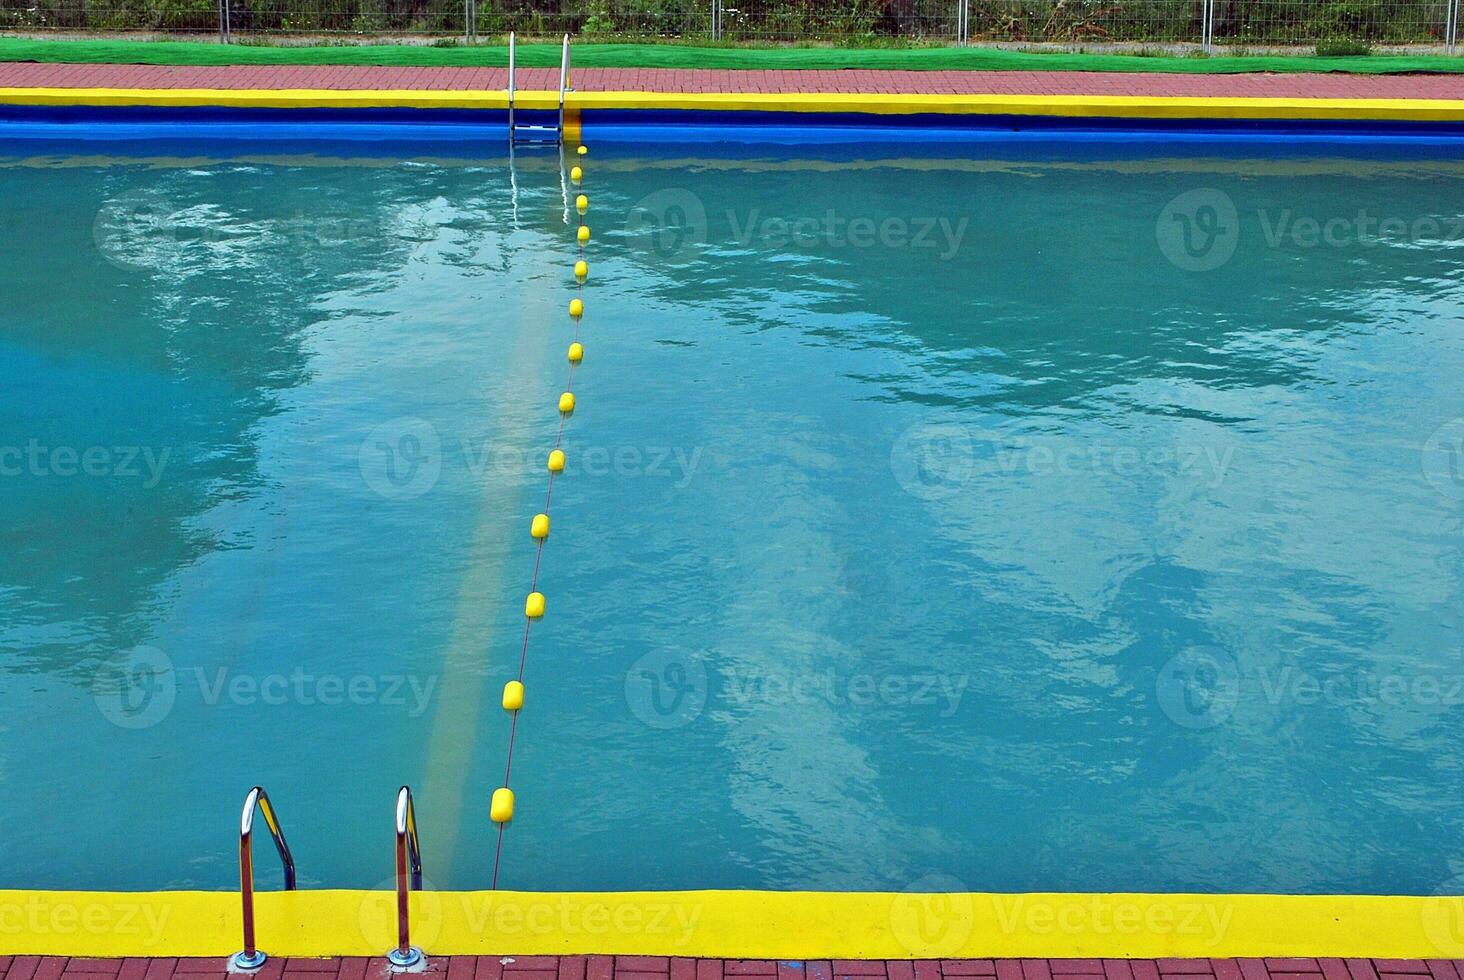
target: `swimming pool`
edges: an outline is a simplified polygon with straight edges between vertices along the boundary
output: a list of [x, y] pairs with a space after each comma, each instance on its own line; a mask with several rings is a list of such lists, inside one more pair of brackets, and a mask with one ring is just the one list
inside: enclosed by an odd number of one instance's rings
[[[1289, 153], [1270, 144], [1189, 150], [1031, 143], [915, 152], [887, 147], [598, 149], [588, 185], [595, 233], [579, 399], [541, 580], [550, 612], [533, 637], [502, 882], [530, 889], [740, 888], [1427, 893], [1450, 886], [1464, 819], [1459, 799], [1461, 502], [1460, 161], [1450, 150]], [[135, 153], [34, 145], [5, 158], [0, 283], [1, 610], [6, 718], [0, 781], [24, 805], [0, 811], [0, 887], [233, 888], [237, 807], [250, 784], [266, 784], [284, 816], [305, 886], [372, 887], [390, 877], [388, 816], [398, 784], [414, 785], [430, 885], [484, 888], [493, 862], [487, 798], [501, 780], [507, 724], [496, 698], [516, 656], [545, 448], [553, 439], [572, 258], [557, 160], [420, 145], [375, 152], [245, 144]]]

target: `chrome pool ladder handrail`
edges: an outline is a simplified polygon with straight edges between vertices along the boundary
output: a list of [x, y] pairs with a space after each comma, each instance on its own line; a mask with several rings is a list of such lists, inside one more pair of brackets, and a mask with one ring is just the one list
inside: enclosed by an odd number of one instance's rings
[[231, 957], [231, 966], [237, 970], [256, 970], [267, 960], [267, 955], [257, 948], [255, 935], [253, 854], [252, 849], [254, 819], [256, 810], [264, 817], [265, 823], [282, 863], [285, 890], [296, 890], [296, 870], [294, 860], [274, 807], [266, 791], [260, 786], [254, 786], [246, 796], [241, 816], [239, 849], [240, 863], [240, 888], [242, 908], [243, 950]]
[[508, 108], [508, 129], [511, 144], [520, 141], [519, 132], [539, 134], [553, 134], [553, 138], [534, 140], [525, 138], [525, 142], [562, 142], [565, 135], [566, 93], [572, 90], [570, 73], [571, 69], [570, 36], [566, 33], [562, 39], [557, 126], [518, 126], [516, 119], [516, 97], [517, 93], [516, 70], [516, 32], [510, 32], [508, 42], [508, 77], [507, 86]]
[[410, 944], [410, 913], [409, 890], [421, 890], [423, 886], [422, 862], [413, 797], [409, 786], [403, 785], [398, 793], [395, 814], [395, 872], [398, 927], [398, 942], [396, 947], [387, 953], [388, 960], [394, 967], [409, 968], [418, 965], [424, 958], [421, 949]]
[[558, 107], [559, 113], [558, 126], [559, 136], [562, 143], [565, 130], [565, 109], [566, 93], [570, 87], [570, 38], [568, 33], [563, 36], [562, 47]]
[[516, 33], [511, 31], [508, 38], [508, 80], [507, 84], [508, 106], [508, 123], [510, 142], [514, 142], [515, 122], [516, 69]]

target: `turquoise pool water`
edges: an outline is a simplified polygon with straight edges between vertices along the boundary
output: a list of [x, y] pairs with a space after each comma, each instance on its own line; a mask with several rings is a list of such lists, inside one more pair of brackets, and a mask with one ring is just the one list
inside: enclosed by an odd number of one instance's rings
[[[1464, 871], [1464, 645], [1464, 356], [1461, 161], [1189, 150], [993, 146], [896, 159], [891, 148], [697, 149], [695, 156], [592, 148], [587, 352], [540, 582], [550, 609], [532, 638], [501, 885], [545, 889], [710, 887], [1431, 893]], [[0, 678], [0, 887], [233, 888], [237, 807], [256, 781], [276, 798], [306, 886], [376, 886], [391, 875], [390, 814], [397, 785], [414, 785], [430, 883], [484, 888], [493, 864], [487, 797], [502, 778], [508, 727], [497, 694], [515, 666], [556, 397], [564, 381], [573, 252], [557, 170], [546, 157], [462, 159], [424, 147], [349, 158], [246, 145], [122, 159], [31, 147], [0, 160]]]

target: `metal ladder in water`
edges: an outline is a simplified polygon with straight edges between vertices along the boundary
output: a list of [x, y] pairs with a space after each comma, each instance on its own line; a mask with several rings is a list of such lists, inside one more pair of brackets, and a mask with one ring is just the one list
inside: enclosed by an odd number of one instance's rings
[[[242, 905], [243, 949], [229, 958], [229, 970], [236, 973], [254, 973], [264, 965], [268, 957], [256, 944], [254, 888], [253, 829], [256, 810], [262, 815], [283, 866], [283, 884], [286, 891], [295, 891], [297, 878], [294, 860], [273, 804], [263, 788], [255, 785], [247, 794], [242, 811], [239, 842], [240, 890]], [[414, 969], [424, 962], [423, 951], [410, 943], [408, 891], [423, 889], [422, 859], [413, 797], [409, 786], [402, 786], [398, 793], [395, 810], [395, 901], [397, 924], [397, 944], [385, 954], [392, 967], [398, 970]]]
[[561, 143], [564, 137], [565, 125], [565, 104], [566, 92], [570, 90], [570, 42], [568, 33], [563, 36], [558, 101], [558, 116], [557, 125], [519, 125], [516, 119], [516, 36], [512, 31], [509, 35], [508, 93], [508, 124], [510, 144], [523, 143]]

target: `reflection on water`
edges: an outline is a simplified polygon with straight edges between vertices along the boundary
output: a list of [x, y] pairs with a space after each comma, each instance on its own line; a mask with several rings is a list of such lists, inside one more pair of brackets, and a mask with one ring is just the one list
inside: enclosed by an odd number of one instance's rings
[[[524, 888], [738, 887], [901, 888], [934, 873], [973, 889], [1429, 892], [1448, 879], [1464, 816], [1456, 795], [1464, 658], [1458, 635], [1464, 459], [1458, 163], [1450, 160], [1165, 159], [1028, 149], [991, 159], [780, 158], [743, 148], [734, 159], [600, 158], [590, 172], [592, 244], [586, 362], [541, 583], [552, 607], [532, 646], [503, 881]], [[534, 509], [562, 371], [569, 261], [560, 181], [545, 157], [523, 159], [512, 190], [503, 160], [290, 158], [260, 150], [235, 157], [110, 160], [34, 155], [0, 161], [6, 231], [0, 242], [0, 687], [11, 710], [0, 745], [0, 782], [48, 819], [0, 815], [0, 886], [230, 887], [233, 815], [248, 785], [266, 783], [287, 821], [305, 885], [373, 886], [390, 875], [385, 817], [401, 781], [417, 790], [429, 879], [439, 886], [482, 887], [492, 858], [486, 799], [500, 780], [506, 730], [496, 692], [514, 668]]]

